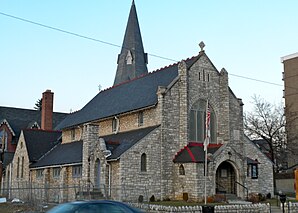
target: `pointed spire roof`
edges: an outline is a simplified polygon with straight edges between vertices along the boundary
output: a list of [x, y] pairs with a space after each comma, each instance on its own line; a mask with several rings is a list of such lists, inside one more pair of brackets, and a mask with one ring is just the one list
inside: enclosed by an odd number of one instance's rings
[[118, 64], [115, 78], [114, 85], [120, 84], [121, 83], [148, 73], [147, 66], [147, 55], [144, 51], [140, 29], [138, 21], [136, 9], [134, 0], [132, 2], [132, 3], [128, 20], [125, 34], [122, 46], [121, 52], [118, 56]]

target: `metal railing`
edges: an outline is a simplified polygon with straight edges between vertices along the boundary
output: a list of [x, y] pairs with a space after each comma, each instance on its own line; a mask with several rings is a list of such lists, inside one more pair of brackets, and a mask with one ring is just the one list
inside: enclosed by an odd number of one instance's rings
[[235, 183], [242, 187], [246, 190], [246, 200], [248, 200], [248, 188], [242, 184], [236, 181], [235, 182]]

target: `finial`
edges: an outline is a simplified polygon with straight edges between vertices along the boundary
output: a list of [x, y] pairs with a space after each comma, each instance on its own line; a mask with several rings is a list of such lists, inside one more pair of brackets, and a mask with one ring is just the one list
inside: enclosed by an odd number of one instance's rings
[[135, 4], [134, 0], [132, 1], [132, 5], [136, 5]]
[[202, 40], [199, 44], [199, 46], [201, 49], [201, 51], [205, 51], [204, 50], [205, 45], [203, 41]]

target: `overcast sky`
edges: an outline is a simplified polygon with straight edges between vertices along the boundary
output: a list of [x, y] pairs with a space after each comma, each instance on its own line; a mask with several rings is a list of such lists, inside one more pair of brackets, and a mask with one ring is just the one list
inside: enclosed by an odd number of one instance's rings
[[[16, 0], [0, 0], [0, 7], [0, 72], [1, 86], [0, 105], [14, 107], [32, 109], [44, 90], [51, 89], [55, 94], [54, 111], [65, 112], [79, 110], [93, 98], [98, 92], [98, 84], [104, 89], [113, 85], [117, 64], [117, 56], [120, 52], [127, 21], [132, 0], [88, 0], [84, 1], [72, 0], [28, 0], [24, 1]], [[247, 1], [223, 0], [204, 1], [200, 0], [135, 0], [145, 51], [149, 54], [168, 58], [174, 61], [167, 60], [149, 55], [148, 70], [153, 71], [157, 69], [198, 54], [200, 41], [205, 41], [205, 51], [219, 71], [224, 67], [228, 71], [230, 87], [237, 97], [243, 99], [245, 112], [251, 110], [251, 97], [256, 94], [273, 103], [280, 103], [282, 99], [283, 83], [282, 78], [283, 66], [279, 59], [283, 56], [298, 52], [298, 15], [297, 11], [298, 1], [294, 0], [277, 1], [273, 0], [251, 0]], [[54, 30], [13, 18], [6, 15], [13, 16], [94, 39], [92, 40]], [[246, 78], [274, 83], [268, 84]]]

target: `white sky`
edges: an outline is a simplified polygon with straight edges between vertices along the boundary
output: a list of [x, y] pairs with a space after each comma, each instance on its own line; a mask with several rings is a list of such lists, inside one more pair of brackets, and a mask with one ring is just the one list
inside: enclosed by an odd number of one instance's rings
[[[88, 0], [84, 1], [72, 0], [45, 0], [41, 1], [33, 0], [0, 0], [0, 24], [1, 28], [0, 39], [0, 73], [1, 84], [0, 105], [32, 109], [44, 90], [51, 89], [55, 94], [54, 111], [65, 112], [79, 110], [97, 94], [99, 83], [103, 89], [112, 86], [117, 66], [117, 56], [120, 52], [120, 48], [74, 36], [28, 23], [5, 16], [4, 13], [99, 40], [118, 45], [122, 44], [124, 34], [131, 4], [131, 0]], [[230, 86], [237, 97], [243, 99], [244, 104], [244, 110], [251, 110], [251, 97], [256, 94], [271, 102], [279, 104], [282, 100], [283, 87], [240, 78], [235, 75], [261, 80], [283, 85], [282, 76], [283, 68], [280, 57], [297, 52], [298, 26], [298, 1], [292, 0], [279, 1], [275, 0], [252, 0], [248, 1], [220, 0], [207, 1], [197, 0], [135, 0], [145, 52], [179, 61], [198, 54], [199, 50], [198, 43], [203, 40], [206, 45], [205, 51], [219, 71], [223, 67], [228, 71]], [[173, 62], [149, 56], [148, 70], [152, 71], [173, 63]]]

